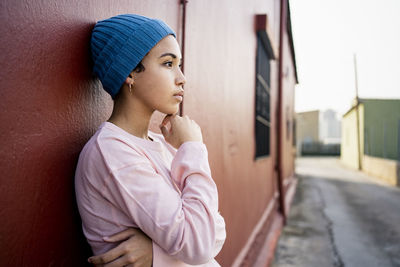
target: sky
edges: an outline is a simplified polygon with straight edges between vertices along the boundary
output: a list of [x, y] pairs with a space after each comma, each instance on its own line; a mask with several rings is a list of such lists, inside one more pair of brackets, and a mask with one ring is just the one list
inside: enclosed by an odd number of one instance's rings
[[333, 109], [341, 115], [348, 111], [355, 96], [354, 54], [356, 54], [359, 98], [395, 98], [400, 99], [400, 0], [289, 0], [291, 13], [292, 27], [299, 83], [295, 90], [295, 111], [299, 112], [319, 109], [320, 110]]

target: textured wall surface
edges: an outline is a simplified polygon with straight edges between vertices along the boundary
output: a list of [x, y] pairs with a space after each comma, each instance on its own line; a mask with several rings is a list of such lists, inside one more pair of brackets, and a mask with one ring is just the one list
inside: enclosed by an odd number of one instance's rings
[[293, 135], [295, 134], [293, 130], [293, 122], [295, 114], [294, 107], [294, 90], [296, 82], [295, 73], [295, 67], [293, 63], [292, 56], [290, 50], [290, 44], [287, 32], [285, 32], [284, 35], [283, 60], [283, 69], [282, 86], [283, 90], [282, 107], [282, 124], [283, 128], [281, 132], [282, 132], [282, 150], [283, 172], [283, 177], [286, 179], [285, 184], [289, 183], [294, 174], [294, 155], [295, 153], [293, 141]]
[[383, 158], [369, 156], [364, 154], [362, 158], [363, 162], [362, 170], [366, 173], [373, 176], [377, 177], [393, 186], [400, 186], [400, 161], [387, 159]]
[[270, 156], [254, 160], [255, 150], [255, 134], [254, 130], [255, 116], [255, 84], [257, 35], [255, 29], [255, 14], [267, 14], [270, 28], [275, 43], [275, 47], [279, 47], [279, 1], [223, 1], [204, 0], [188, 2], [185, 65], [185, 72], [188, 81], [185, 87], [186, 93], [184, 104], [184, 112], [194, 118], [201, 126], [209, 152], [209, 158], [215, 180], [219, 189], [221, 213], [226, 219], [228, 237], [223, 249], [217, 259], [230, 267], [243, 247], [276, 192], [276, 177], [274, 171], [274, 166], [276, 155], [276, 108], [278, 84], [278, 61], [271, 61], [271, 152]]
[[400, 161], [400, 129], [400, 99], [362, 99], [365, 112], [364, 117], [365, 126], [363, 133], [365, 142], [362, 143], [364, 149], [364, 153], [373, 157], [378, 157]]
[[82, 235], [79, 216], [75, 204], [73, 185], [75, 167], [80, 150], [102, 121], [107, 119], [111, 111], [111, 98], [103, 92], [98, 81], [92, 77], [89, 44], [91, 30], [96, 21], [121, 13], [136, 13], [161, 18], [178, 31], [179, 13], [178, 3], [168, 1], [80, 1], [76, 0], [38, 1], [6, 0], [0, 2], [1, 38], [0, 69], [1, 93], [1, 163], [0, 168], [2, 172], [0, 189], [1, 201], [0, 217], [3, 218], [0, 229], [0, 266], [83, 266], [90, 252]]
[[[357, 113], [355, 108], [345, 114], [342, 119], [342, 131], [341, 154], [341, 159], [344, 164], [355, 169], [358, 169], [359, 159], [358, 147], [357, 130]], [[360, 103], [359, 108], [359, 128], [360, 144], [361, 144], [360, 151], [361, 156], [364, 154], [363, 149], [364, 138], [363, 134], [365, 113], [364, 112], [364, 105]]]

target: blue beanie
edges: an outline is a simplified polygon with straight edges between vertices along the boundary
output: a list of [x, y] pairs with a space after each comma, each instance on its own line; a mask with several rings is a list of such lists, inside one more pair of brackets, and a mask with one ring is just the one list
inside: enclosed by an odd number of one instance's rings
[[91, 51], [94, 64], [93, 71], [100, 79], [105, 90], [114, 98], [119, 91], [125, 80], [132, 71], [141, 61], [146, 54], [162, 39], [166, 36], [171, 34], [176, 38], [174, 31], [162, 21], [133, 14], [123, 14], [97, 22], [92, 32], [91, 41]]

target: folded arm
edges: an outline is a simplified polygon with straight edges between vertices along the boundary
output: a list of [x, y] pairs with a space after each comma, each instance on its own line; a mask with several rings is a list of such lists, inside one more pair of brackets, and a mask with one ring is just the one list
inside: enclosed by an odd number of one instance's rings
[[189, 264], [200, 264], [208, 262], [219, 252], [225, 239], [225, 223], [218, 211], [218, 193], [209, 168], [207, 151], [205, 145], [200, 142], [185, 142], [178, 150], [172, 163], [171, 170], [171, 176], [181, 192], [171, 187], [169, 177], [165, 177], [157, 173], [149, 161], [138, 154], [134, 164], [118, 170], [113, 171], [109, 186], [111, 190], [116, 192], [111, 194], [115, 202], [137, 225], [147, 235], [170, 255]]

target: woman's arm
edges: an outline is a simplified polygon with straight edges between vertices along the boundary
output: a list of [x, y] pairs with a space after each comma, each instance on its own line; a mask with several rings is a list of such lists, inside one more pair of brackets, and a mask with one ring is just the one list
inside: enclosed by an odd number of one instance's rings
[[[168, 120], [164, 120], [162, 125], [163, 133], [169, 143], [178, 148], [172, 163], [169, 175], [156, 172], [155, 164], [159, 164], [133, 149], [125, 142], [111, 142], [102, 144], [103, 155], [113, 155], [113, 158], [128, 158], [131, 163], [115, 168], [110, 168], [110, 176], [103, 181], [106, 190], [102, 192], [104, 197], [113, 203], [115, 207], [121, 211], [138, 227], [169, 255], [189, 264], [200, 264], [205, 263], [212, 259], [220, 250], [225, 239], [225, 223], [218, 211], [218, 195], [217, 188], [211, 176], [206, 146], [202, 142], [200, 129], [196, 123], [188, 118], [189, 117], [168, 117], [171, 124], [170, 130], [166, 129], [165, 124]], [[173, 180], [177, 186], [173, 187]]]
[[149, 160], [140, 155], [136, 155], [135, 164], [114, 171], [107, 181], [107, 188], [109, 192], [107, 198], [115, 202], [115, 206], [122, 210], [137, 226], [170, 255], [189, 264], [197, 264], [206, 263], [214, 257], [215, 246], [218, 236], [225, 238], [224, 222], [218, 211], [218, 194], [216, 185], [211, 177], [205, 145], [199, 142], [186, 142], [178, 150], [172, 163], [171, 170], [171, 176], [181, 189], [181, 193], [173, 187], [169, 178], [157, 173]]

